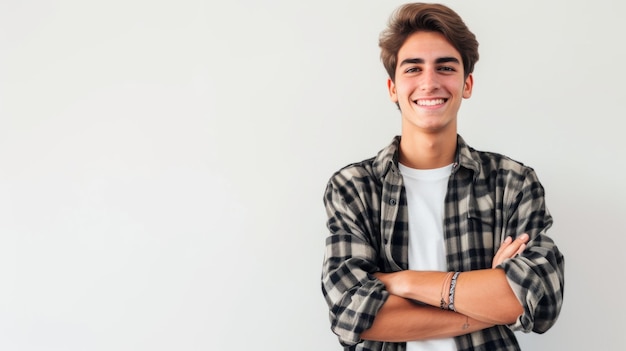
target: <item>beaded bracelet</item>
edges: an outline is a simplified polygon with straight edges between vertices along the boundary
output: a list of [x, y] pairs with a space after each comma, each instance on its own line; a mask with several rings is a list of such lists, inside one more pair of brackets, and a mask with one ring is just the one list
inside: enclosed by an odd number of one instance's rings
[[454, 306], [455, 290], [458, 276], [459, 276], [460, 272], [455, 272], [451, 280], [449, 294], [449, 300], [448, 309], [452, 311], [456, 312], [456, 310]]

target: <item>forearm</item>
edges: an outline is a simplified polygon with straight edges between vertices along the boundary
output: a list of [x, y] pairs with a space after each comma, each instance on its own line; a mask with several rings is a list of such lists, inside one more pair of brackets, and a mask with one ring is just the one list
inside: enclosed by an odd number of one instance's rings
[[[454, 296], [454, 306], [456, 311], [460, 313], [489, 324], [509, 324], [514, 322], [523, 311], [520, 304], [507, 281], [502, 269], [485, 269], [461, 273], [457, 279]], [[449, 283], [444, 283], [447, 272], [415, 271], [401, 271], [380, 277], [385, 284], [388, 291], [393, 294], [401, 297], [416, 300], [432, 306], [439, 307], [442, 298], [449, 304]]]
[[508, 283], [503, 269], [485, 269], [468, 272], [464, 272], [458, 276], [454, 304], [457, 311], [468, 315], [472, 317], [489, 323], [500, 324], [513, 324], [523, 312], [523, 308]]
[[361, 339], [391, 342], [399, 342], [458, 336], [487, 328], [493, 325], [466, 316], [458, 313], [424, 305], [419, 305], [399, 296], [391, 295], [378, 312], [372, 326], [361, 334]]

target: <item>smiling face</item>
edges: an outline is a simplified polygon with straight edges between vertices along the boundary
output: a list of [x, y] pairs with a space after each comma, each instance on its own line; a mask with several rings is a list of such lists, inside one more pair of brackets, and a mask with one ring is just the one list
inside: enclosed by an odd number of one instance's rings
[[388, 79], [388, 87], [391, 100], [399, 105], [402, 116], [402, 134], [415, 132], [428, 133], [442, 133], [456, 136], [456, 125], [457, 114], [463, 98], [470, 98], [473, 84], [473, 78], [471, 74], [464, 76], [462, 59], [458, 51], [438, 32], [419, 31], [409, 36], [400, 49], [397, 56], [397, 65], [395, 75], [395, 81]]

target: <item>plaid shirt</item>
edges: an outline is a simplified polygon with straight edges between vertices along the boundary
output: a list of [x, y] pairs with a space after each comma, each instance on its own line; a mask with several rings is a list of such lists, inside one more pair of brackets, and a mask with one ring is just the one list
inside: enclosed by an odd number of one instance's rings
[[[564, 257], [546, 233], [553, 222], [545, 205], [544, 190], [533, 169], [499, 154], [476, 151], [470, 147], [458, 136], [456, 159], [449, 180], [445, 203], [444, 233], [448, 271], [466, 271], [491, 268], [492, 260], [504, 238], [525, 233], [531, 235], [526, 250], [518, 257], [506, 260], [499, 267], [503, 269], [510, 285], [525, 310], [514, 324], [496, 326], [455, 338], [458, 350], [520, 350], [513, 331], [544, 333], [555, 323], [562, 305], [564, 281]], [[379, 271], [390, 272], [408, 269], [408, 225], [407, 202], [402, 178], [398, 169], [398, 152], [400, 137], [395, 137], [392, 143], [373, 158], [347, 166], [333, 175], [327, 185], [324, 200], [328, 217], [327, 226], [330, 232], [326, 240], [326, 248], [322, 276], [322, 290], [329, 307], [331, 327], [346, 350], [371, 350], [404, 351], [406, 343], [389, 343], [361, 340], [359, 335], [371, 326], [377, 312], [388, 296], [383, 284], [371, 274]]]

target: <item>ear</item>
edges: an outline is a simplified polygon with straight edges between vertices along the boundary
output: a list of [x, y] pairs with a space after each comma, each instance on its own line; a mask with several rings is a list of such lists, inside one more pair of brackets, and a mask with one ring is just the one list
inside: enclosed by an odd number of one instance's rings
[[463, 95], [461, 96], [466, 99], [471, 97], [473, 85], [473, 74], [472, 76], [471, 72], [465, 80], [463, 91]]
[[387, 80], [387, 86], [391, 102], [398, 103], [398, 99], [395, 85], [393, 81], [389, 78]]

